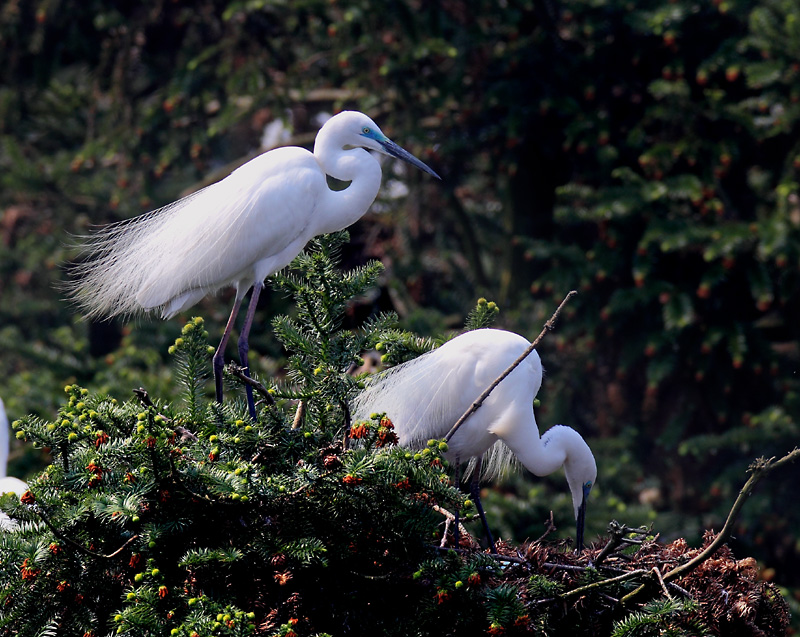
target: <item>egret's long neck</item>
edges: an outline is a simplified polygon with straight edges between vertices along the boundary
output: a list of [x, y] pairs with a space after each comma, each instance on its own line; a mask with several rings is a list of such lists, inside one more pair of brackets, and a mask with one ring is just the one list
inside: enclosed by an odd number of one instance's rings
[[322, 130], [315, 143], [314, 154], [323, 171], [328, 175], [342, 181], [350, 182], [348, 187], [339, 191], [327, 190], [319, 207], [320, 213], [315, 220], [317, 225], [315, 234], [322, 234], [342, 230], [361, 218], [375, 199], [381, 184], [382, 173], [379, 162], [362, 148], [344, 150], [331, 142]]
[[510, 428], [500, 436], [527, 469], [538, 476], [545, 476], [554, 472], [564, 465], [567, 455], [567, 446], [560, 430], [567, 428], [554, 427], [549, 430], [540, 438], [535, 419], [532, 412], [529, 418], [517, 420], [514, 427]]

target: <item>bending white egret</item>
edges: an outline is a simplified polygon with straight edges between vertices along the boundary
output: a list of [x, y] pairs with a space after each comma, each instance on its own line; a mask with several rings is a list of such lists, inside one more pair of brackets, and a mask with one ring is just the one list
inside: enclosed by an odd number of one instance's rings
[[[363, 419], [376, 412], [385, 412], [394, 425], [401, 446], [423, 447], [430, 438], [442, 438], [484, 390], [518, 358], [530, 344], [524, 337], [504, 330], [481, 329], [464, 333], [423, 356], [388, 370], [370, 379], [365, 390], [356, 398], [353, 411], [355, 419]], [[468, 458], [477, 458], [473, 484], [473, 494], [491, 543], [491, 537], [477, 493], [482, 464], [484, 475], [495, 476], [503, 472], [514, 456], [530, 471], [539, 477], [551, 474], [563, 466], [572, 497], [577, 529], [577, 547], [582, 549], [586, 502], [597, 475], [595, 459], [584, 439], [572, 428], [556, 424], [540, 437], [533, 410], [533, 401], [541, 385], [543, 367], [535, 350], [496, 387], [480, 407], [458, 429], [449, 442], [448, 458], [458, 463]]]
[[[71, 293], [88, 317], [107, 317], [153, 311], [168, 319], [189, 308], [208, 294], [228, 285], [236, 289], [235, 303], [214, 358], [217, 401], [222, 401], [222, 371], [225, 347], [243, 298], [252, 286], [253, 292], [239, 339], [239, 352], [244, 371], [248, 373], [248, 338], [258, 298], [266, 277], [289, 264], [315, 236], [344, 229], [363, 216], [376, 197], [383, 177], [380, 164], [367, 150], [396, 157], [438, 178], [432, 169], [386, 137], [367, 115], [347, 110], [329, 119], [318, 132], [313, 153], [298, 147], [281, 147], [253, 158], [219, 182], [171, 204], [128, 221], [113, 224], [86, 238], [85, 248], [91, 258], [75, 268], [80, 278], [70, 285]], [[340, 192], [329, 189], [326, 175], [351, 184]], [[251, 386], [246, 386], [250, 414], [256, 418]]]
[[[20, 497], [28, 488], [25, 482], [15, 477], [7, 476], [7, 465], [10, 446], [10, 439], [9, 424], [3, 401], [0, 398], [0, 494], [12, 492]], [[0, 512], [0, 529], [4, 529], [8, 530], [14, 528], [15, 524], [4, 513]]]

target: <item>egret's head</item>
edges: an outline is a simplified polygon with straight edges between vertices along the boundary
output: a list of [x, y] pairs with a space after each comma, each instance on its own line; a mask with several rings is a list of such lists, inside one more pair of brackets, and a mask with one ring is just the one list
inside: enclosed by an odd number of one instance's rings
[[578, 550], [582, 550], [586, 505], [589, 494], [596, 481], [597, 471], [596, 463], [593, 455], [587, 444], [580, 436], [576, 436], [570, 449], [564, 465], [565, 472], [572, 498], [577, 527], [577, 544]]
[[400, 159], [439, 179], [439, 175], [424, 163], [389, 139], [380, 129], [371, 118], [362, 113], [354, 111], [343, 111], [332, 118], [326, 123], [326, 127], [330, 124], [340, 127], [342, 146], [361, 147]]

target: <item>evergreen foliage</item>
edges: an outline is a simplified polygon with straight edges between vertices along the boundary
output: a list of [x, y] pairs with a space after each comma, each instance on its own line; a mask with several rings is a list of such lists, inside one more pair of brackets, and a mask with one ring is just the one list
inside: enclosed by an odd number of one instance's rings
[[[637, 612], [597, 603], [593, 612], [561, 602], [571, 590], [595, 584], [618, 596], [623, 589], [603, 581], [607, 574], [588, 564], [560, 566], [582, 558], [559, 545], [536, 543], [518, 549], [501, 544], [501, 555], [443, 549], [450, 537], [442, 538], [443, 510], [467, 506], [448, 476], [444, 441], [431, 440], [421, 451], [399, 448], [391, 421], [381, 413], [351, 424], [347, 404], [361, 382], [349, 374], [363, 349], [381, 341], [390, 349], [418, 341], [392, 327], [393, 316], [379, 316], [357, 331], [341, 327], [350, 300], [374, 284], [381, 268], [374, 264], [345, 273], [337, 269], [336, 258], [347, 233], [318, 238], [275, 283], [293, 296], [296, 312], [275, 319], [275, 328], [289, 355], [288, 377], [263, 392], [270, 397], [253, 423], [241, 398], [218, 405], [205, 392], [213, 352], [203, 318], [192, 318], [169, 349], [185, 394], [176, 401], [153, 400], [142, 388], [127, 402], [71, 384], [65, 387], [66, 401], [51, 422], [32, 415], [14, 422], [17, 438], [48, 450], [53, 462], [29, 482], [29, 490], [18, 499], [10, 495], [0, 498], [0, 508], [16, 522], [16, 528], [0, 535], [0, 634], [24, 637], [52, 634], [87, 637], [110, 635], [193, 637], [259, 635], [278, 636], [353, 634], [410, 635], [562, 635], [595, 635], [614, 626], [615, 635], [699, 634], [718, 619], [716, 606], [657, 598]], [[774, 588], [754, 588], [733, 568], [724, 568], [727, 587], [740, 587], [754, 621], [782, 626], [784, 602]], [[482, 298], [470, 318], [470, 327], [485, 327], [498, 310]], [[653, 561], [656, 547], [650, 536], [642, 559]], [[664, 552], [676, 564], [687, 547]], [[298, 401], [305, 405], [304, 418], [295, 417]]]

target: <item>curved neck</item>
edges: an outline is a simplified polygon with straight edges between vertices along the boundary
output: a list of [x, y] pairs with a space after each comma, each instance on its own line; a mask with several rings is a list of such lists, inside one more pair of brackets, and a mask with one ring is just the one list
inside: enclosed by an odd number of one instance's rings
[[324, 173], [342, 181], [351, 182], [347, 188], [337, 191], [326, 189], [317, 207], [320, 212], [315, 217], [315, 234], [323, 234], [342, 230], [356, 221], [364, 214], [375, 199], [381, 184], [382, 173], [379, 162], [363, 148], [344, 149], [336, 147], [324, 133], [324, 128], [317, 137], [314, 149], [314, 156]]
[[560, 431], [561, 427], [554, 427], [547, 431], [541, 439], [532, 409], [530, 415], [516, 421], [514, 426], [498, 435], [513, 452], [523, 465], [534, 474], [541, 477], [551, 474], [563, 466], [567, 457], [568, 450]]

